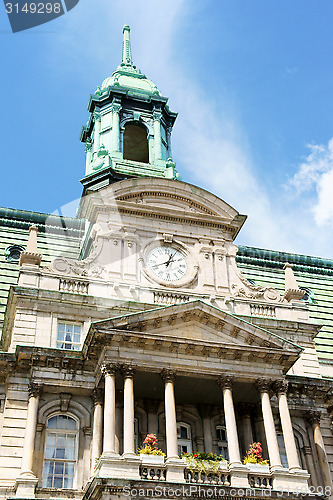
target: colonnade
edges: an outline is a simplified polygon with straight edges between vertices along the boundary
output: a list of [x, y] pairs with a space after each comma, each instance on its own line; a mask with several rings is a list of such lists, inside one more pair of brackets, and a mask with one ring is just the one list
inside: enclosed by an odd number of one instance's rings
[[[117, 367], [113, 363], [103, 364], [102, 371], [105, 383], [104, 395], [100, 389], [95, 389], [93, 396], [94, 401], [92, 439], [91, 449], [92, 467], [99, 455], [119, 455], [116, 446], [116, 399], [115, 380]], [[218, 382], [221, 387], [230, 465], [241, 465], [241, 459], [237, 427], [233, 398], [233, 382], [232, 377], [219, 377]], [[256, 385], [260, 393], [263, 421], [271, 470], [276, 471], [282, 468], [276, 431], [270, 399], [271, 382], [263, 380], [259, 380]], [[163, 369], [161, 375], [164, 385], [165, 398], [166, 448], [167, 459], [173, 459], [178, 458], [176, 407], [174, 388], [175, 384], [175, 375], [174, 371]], [[136, 369], [132, 366], [120, 366], [124, 382], [123, 443], [123, 457], [130, 457], [135, 455], [134, 442], [134, 389], [133, 379]], [[277, 392], [279, 413], [290, 473], [302, 470], [299, 460], [287, 400], [287, 383], [283, 381], [274, 385]], [[26, 431], [23, 449], [21, 475], [33, 474], [34, 448], [37, 423], [40, 388], [37, 384], [30, 384], [29, 391]], [[306, 416], [311, 422], [320, 469], [325, 484], [331, 485], [330, 472], [319, 422], [319, 412], [311, 412]], [[209, 435], [209, 417], [207, 414], [203, 419], [205, 447], [212, 444], [212, 439]], [[248, 434], [247, 439], [253, 440], [251, 426], [248, 421], [244, 428], [248, 427]], [[150, 420], [157, 424], [156, 415], [150, 415]], [[245, 412], [243, 416], [243, 425], [249, 417]]]

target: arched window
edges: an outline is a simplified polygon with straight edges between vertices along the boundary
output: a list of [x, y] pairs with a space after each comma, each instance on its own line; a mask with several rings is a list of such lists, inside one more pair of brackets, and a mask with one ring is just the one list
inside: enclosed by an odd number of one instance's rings
[[225, 426], [219, 425], [217, 426], [216, 427], [216, 435], [218, 442], [218, 453], [223, 456], [224, 459], [228, 460], [229, 456], [228, 455], [228, 446], [227, 439], [226, 430]]
[[78, 422], [71, 417], [66, 415], [56, 415], [48, 419], [46, 429], [43, 480], [43, 487], [50, 488], [60, 488], [69, 489], [73, 488], [76, 469], [78, 445]]
[[123, 140], [123, 158], [129, 160], [146, 163], [149, 163], [149, 152], [148, 145], [147, 132], [145, 128], [141, 124], [134, 122], [130, 122], [125, 125]]
[[178, 455], [181, 456], [183, 452], [184, 453], [192, 453], [192, 448], [191, 429], [190, 425], [182, 422], [178, 423], [177, 424], [177, 431], [178, 451]]

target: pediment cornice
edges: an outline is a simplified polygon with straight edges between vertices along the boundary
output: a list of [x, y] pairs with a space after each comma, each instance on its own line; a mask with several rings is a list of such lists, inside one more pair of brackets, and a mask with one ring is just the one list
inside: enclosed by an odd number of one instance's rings
[[161, 308], [156, 308], [143, 312], [121, 316], [107, 320], [93, 323], [86, 338], [85, 347], [87, 354], [96, 358], [102, 347], [115, 346], [126, 346], [130, 348], [151, 351], [157, 350], [207, 358], [235, 359], [253, 363], [269, 363], [280, 364], [287, 371], [300, 355], [302, 348], [272, 333], [229, 314], [202, 301], [198, 300], [184, 304], [174, 305]]

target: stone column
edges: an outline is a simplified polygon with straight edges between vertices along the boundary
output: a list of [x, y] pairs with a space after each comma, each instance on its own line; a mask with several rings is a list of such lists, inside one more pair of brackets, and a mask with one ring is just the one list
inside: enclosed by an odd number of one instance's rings
[[207, 405], [208, 406], [202, 406], [201, 408], [202, 420], [203, 427], [204, 445], [204, 451], [207, 453], [213, 453], [213, 439], [212, 432], [211, 419], [212, 409], [211, 407]]
[[301, 470], [297, 451], [296, 444], [291, 421], [288, 405], [287, 397], [288, 385], [288, 381], [281, 381], [276, 384], [278, 396], [278, 401], [280, 417], [284, 440], [288, 463], [289, 468], [290, 472]]
[[168, 370], [164, 369], [161, 374], [161, 376], [165, 384], [165, 410], [166, 432], [166, 440], [167, 458], [178, 458], [177, 428], [176, 417], [176, 412], [174, 392], [174, 388], [175, 372]]
[[253, 407], [253, 405], [245, 403], [242, 403], [237, 406], [237, 411], [241, 417], [243, 434], [245, 451], [246, 452], [249, 450], [250, 446], [254, 441], [252, 427], [251, 419], [251, 415]]
[[100, 146], [100, 139], [101, 121], [101, 117], [100, 113], [96, 112], [93, 113], [95, 123], [94, 130], [94, 140], [93, 153], [96, 153], [98, 150]]
[[321, 432], [320, 425], [320, 420], [321, 416], [320, 412], [312, 411], [307, 412], [307, 418], [311, 424], [312, 427], [314, 440], [317, 452], [320, 469], [323, 478], [324, 484], [323, 486], [329, 487], [331, 490], [331, 496], [333, 496], [333, 485], [329, 466], [325, 448]]
[[260, 393], [263, 418], [266, 438], [270, 463], [270, 466], [278, 469], [282, 469], [282, 467], [275, 426], [273, 415], [270, 402], [269, 390], [270, 390], [270, 381], [260, 380], [257, 383], [257, 387]]
[[157, 160], [161, 160], [162, 158], [162, 152], [161, 131], [161, 119], [162, 115], [161, 111], [157, 110], [153, 110], [154, 128], [154, 159]]
[[102, 447], [103, 425], [103, 395], [101, 389], [94, 389], [93, 394], [93, 400], [94, 404], [93, 413], [93, 429], [92, 436], [91, 459], [91, 474], [93, 475], [97, 459], [99, 458], [102, 453]]
[[22, 462], [21, 469], [21, 474], [27, 475], [26, 474], [34, 476], [32, 471], [34, 459], [34, 449], [36, 432], [39, 398], [41, 391], [41, 386], [34, 383], [30, 383], [29, 388], [29, 395], [27, 416], [25, 437], [24, 441]]
[[232, 377], [221, 377], [218, 382], [222, 388], [223, 392], [224, 415], [225, 417], [226, 428], [228, 447], [229, 461], [231, 465], [234, 464], [241, 464], [241, 460], [240, 456], [238, 435], [237, 431], [237, 427], [234, 409], [232, 391]]
[[122, 368], [122, 372], [124, 377], [124, 414], [123, 437], [123, 455], [130, 457], [135, 455], [134, 444], [134, 385], [133, 380], [135, 369], [133, 366], [124, 365]]
[[120, 116], [121, 104], [115, 101], [114, 101], [111, 106], [112, 116], [112, 125], [111, 146], [112, 152], [119, 152], [120, 150]]
[[113, 364], [107, 363], [102, 366], [102, 372], [104, 376], [105, 380], [104, 403], [104, 428], [103, 449], [103, 453], [115, 453], [115, 378], [116, 366]]

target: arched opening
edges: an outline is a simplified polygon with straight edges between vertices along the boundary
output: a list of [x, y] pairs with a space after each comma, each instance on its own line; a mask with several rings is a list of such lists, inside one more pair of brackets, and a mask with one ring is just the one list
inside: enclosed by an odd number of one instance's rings
[[145, 163], [149, 163], [149, 155], [147, 133], [146, 129], [141, 124], [134, 122], [130, 122], [125, 125], [123, 140], [123, 159], [130, 160]]

